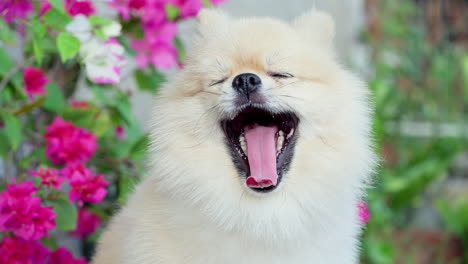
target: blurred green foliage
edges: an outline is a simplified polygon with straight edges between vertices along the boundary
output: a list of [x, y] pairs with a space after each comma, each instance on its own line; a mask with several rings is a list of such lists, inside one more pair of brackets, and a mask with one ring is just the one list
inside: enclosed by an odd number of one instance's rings
[[[411, 255], [409, 248], [405, 249], [395, 237], [397, 233], [402, 233], [411, 241], [412, 231], [419, 229], [411, 226], [414, 210], [422, 205], [430, 186], [436, 186], [449, 176], [459, 154], [467, 150], [468, 140], [468, 131], [465, 126], [468, 122], [468, 54], [463, 46], [450, 41], [446, 30], [437, 40], [431, 39], [430, 32], [431, 28], [427, 19], [423, 3], [414, 1], [399, 1], [382, 0], [373, 2], [373, 13], [369, 20], [369, 27], [364, 36], [371, 47], [371, 65], [373, 72], [369, 82], [376, 106], [376, 113], [374, 126], [376, 147], [383, 159], [368, 197], [372, 218], [365, 230], [363, 244], [362, 263], [448, 263], [443, 252], [436, 253], [443, 257], [426, 262], [421, 262], [417, 255]], [[440, 233], [450, 233], [464, 242], [463, 251], [468, 253], [468, 204], [465, 200], [453, 206], [443, 197], [438, 197], [438, 211], [443, 222]], [[454, 133], [445, 133], [441, 127], [448, 123], [461, 131]], [[418, 122], [428, 123], [429, 131], [416, 127]], [[414, 133], [408, 133], [401, 124], [406, 122]], [[465, 255], [465, 260], [459, 258], [456, 263], [467, 260]]]

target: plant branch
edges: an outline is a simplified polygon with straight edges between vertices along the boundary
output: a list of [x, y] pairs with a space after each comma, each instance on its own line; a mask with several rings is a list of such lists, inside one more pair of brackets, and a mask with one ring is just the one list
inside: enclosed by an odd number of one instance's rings
[[13, 111], [13, 114], [17, 116], [19, 115], [30, 111], [37, 107], [41, 106], [45, 101], [46, 99], [46, 97], [42, 97], [35, 101], [34, 101], [31, 103], [24, 105], [21, 107]]

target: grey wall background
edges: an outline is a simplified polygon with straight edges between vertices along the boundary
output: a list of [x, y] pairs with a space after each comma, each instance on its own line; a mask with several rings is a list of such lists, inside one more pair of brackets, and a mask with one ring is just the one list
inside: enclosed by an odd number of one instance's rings
[[[251, 16], [269, 16], [274, 17], [288, 21], [292, 21], [296, 17], [314, 7], [327, 12], [331, 14], [335, 20], [336, 30], [335, 44], [338, 50], [338, 54], [343, 62], [350, 64], [358, 68], [365, 68], [365, 60], [366, 56], [365, 47], [359, 43], [358, 38], [359, 33], [363, 26], [364, 20], [364, 5], [363, 0], [290, 0], [286, 1], [282, 0], [228, 0], [223, 4], [221, 4], [219, 8], [226, 11], [234, 17]], [[152, 97], [145, 93], [140, 93], [133, 89], [135, 92], [133, 99], [136, 115], [144, 125], [145, 129], [149, 129], [149, 122], [151, 113]], [[180, 33], [185, 44], [189, 51], [191, 39], [195, 30], [196, 23], [192, 20], [183, 23], [180, 28]], [[134, 80], [125, 80], [122, 86], [126, 88], [135, 87]], [[170, 76], [174, 74], [177, 70], [167, 71]]]

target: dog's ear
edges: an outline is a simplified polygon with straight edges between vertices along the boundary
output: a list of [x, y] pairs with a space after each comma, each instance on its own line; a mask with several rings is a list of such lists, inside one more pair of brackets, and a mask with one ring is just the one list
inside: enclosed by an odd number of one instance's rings
[[210, 9], [204, 8], [198, 13], [197, 19], [199, 24], [199, 28], [202, 35], [206, 35], [218, 32], [222, 32], [226, 27], [230, 19], [229, 15], [222, 11], [217, 9]]
[[310, 40], [320, 45], [324, 45], [331, 48], [335, 33], [335, 25], [332, 17], [326, 13], [313, 9], [300, 16], [294, 21], [293, 25], [306, 37]]

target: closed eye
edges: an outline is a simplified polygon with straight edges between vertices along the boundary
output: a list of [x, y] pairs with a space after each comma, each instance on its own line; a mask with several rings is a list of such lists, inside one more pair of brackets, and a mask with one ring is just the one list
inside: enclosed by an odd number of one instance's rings
[[293, 78], [294, 76], [292, 74], [285, 72], [268, 72], [268, 75], [274, 78], [279, 79]]
[[228, 78], [229, 77], [225, 77], [225, 78], [215, 81], [214, 81], [209, 85], [210, 87], [213, 86], [224, 83]]

